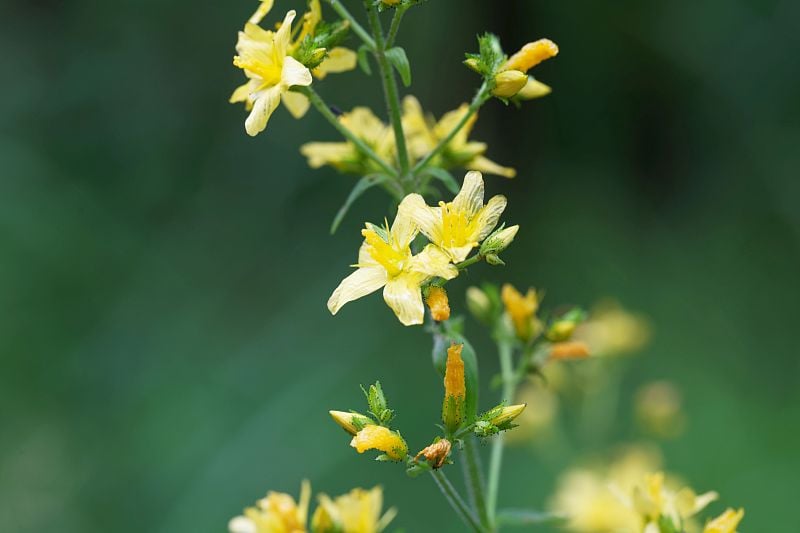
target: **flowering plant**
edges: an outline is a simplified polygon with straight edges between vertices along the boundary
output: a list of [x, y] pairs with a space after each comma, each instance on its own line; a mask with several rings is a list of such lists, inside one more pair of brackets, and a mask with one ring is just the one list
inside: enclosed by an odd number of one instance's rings
[[[502, 509], [498, 503], [505, 444], [517, 433], [525, 434], [527, 421], [534, 427], [552, 401], [542, 389], [540, 378], [638, 344], [644, 334], [640, 321], [625, 312], [589, 314], [573, 306], [541, 310], [542, 292], [530, 289], [524, 294], [510, 285], [471, 287], [465, 293], [469, 310], [486, 327], [496, 342], [501, 372], [496, 381], [502, 391], [499, 398], [480, 409], [478, 356], [465, 336], [462, 320], [451, 315], [447, 283], [481, 262], [497, 268], [505, 264], [501, 257], [520, 229], [501, 220], [508, 201], [502, 194], [486, 198], [484, 174], [513, 179], [517, 171], [489, 160], [487, 144], [469, 139], [480, 109], [492, 99], [517, 106], [550, 93], [550, 88], [529, 74], [534, 67], [558, 54], [558, 46], [548, 38], [529, 42], [509, 56], [495, 34], [480, 35], [477, 52], [466, 54], [464, 64], [477, 75], [478, 87], [472, 99], [435, 120], [412, 95], [400, 99], [398, 80], [409, 87], [412, 67], [405, 51], [396, 42], [405, 13], [423, 4], [422, 0], [363, 0], [369, 30], [338, 0], [325, 0], [335, 15], [333, 21], [324, 19], [321, 0], [311, 0], [296, 26], [297, 12], [288, 10], [273, 31], [260, 26], [274, 9], [273, 0], [262, 0], [239, 34], [234, 62], [248, 80], [234, 91], [229, 101], [246, 105], [245, 131], [252, 137], [266, 131], [271, 114], [282, 104], [297, 119], [313, 107], [344, 137], [340, 142], [308, 142], [299, 149], [313, 169], [327, 165], [358, 178], [330, 226], [334, 232], [353, 204], [366, 190], [380, 186], [394, 202], [390, 222], [365, 224], [354, 268], [331, 293], [326, 306], [336, 316], [344, 305], [381, 290], [386, 304], [403, 326], [427, 325], [433, 344], [433, 366], [443, 379], [441, 422], [431, 440], [411, 448], [394, 422], [394, 412], [379, 380], [363, 390], [367, 406], [359, 410], [330, 410], [331, 417], [347, 433], [350, 444], [358, 453], [377, 452], [376, 460], [402, 465], [409, 476], [430, 475], [463, 525], [471, 531], [490, 532], [507, 525], [530, 525], [556, 521], [575, 531], [635, 531], [673, 533], [692, 530], [694, 517], [717, 496], [678, 488], [653, 463], [637, 469], [577, 472], [565, 477], [549, 511]], [[310, 486], [304, 482], [298, 503], [288, 494], [271, 493], [229, 523], [231, 532], [370, 532], [383, 530], [395, 516], [394, 509], [382, 514], [382, 489], [356, 490], [334, 499], [322, 494], [309, 523]], [[328, 75], [358, 68], [382, 80], [388, 123], [364, 106], [343, 112], [325, 102], [315, 87]], [[668, 431], [674, 419], [663, 390], [643, 394], [642, 419]], [[744, 512], [729, 510], [705, 525], [704, 532], [734, 532]], [[466, 495], [449, 479], [450, 464], [464, 464]], [[484, 469], [477, 442], [489, 443], [488, 469]], [[460, 168], [467, 170], [460, 184], [451, 171]], [[352, 33], [360, 43], [354, 51], [347, 39]], [[588, 364], [590, 381], [601, 381]], [[392, 16], [386, 32], [384, 16]]]

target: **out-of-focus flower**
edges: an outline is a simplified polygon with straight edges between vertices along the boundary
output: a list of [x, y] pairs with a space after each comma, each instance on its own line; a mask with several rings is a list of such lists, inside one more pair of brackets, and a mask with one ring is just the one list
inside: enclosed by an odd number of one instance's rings
[[[403, 126], [407, 137], [409, 152], [415, 159], [423, 158], [451, 133], [469, 111], [469, 107], [466, 103], [454, 110], [444, 114], [438, 122], [431, 116], [426, 116], [418, 100], [412, 96], [406, 96], [403, 101]], [[513, 178], [517, 174], [513, 168], [502, 166], [488, 159], [484, 155], [488, 147], [486, 143], [473, 141], [469, 141], [469, 136], [479, 116], [475, 112], [466, 123], [431, 162], [433, 166], [444, 168], [462, 167], [468, 170], [473, 170], [509, 178]]]
[[600, 304], [591, 312], [587, 321], [579, 325], [575, 332], [573, 339], [585, 342], [594, 356], [610, 356], [627, 354], [639, 350], [645, 346], [650, 337], [650, 328], [646, 319], [639, 315], [630, 313], [614, 302], [605, 302]]
[[285, 493], [269, 492], [266, 497], [257, 501], [256, 506], [246, 508], [243, 515], [233, 518], [228, 525], [229, 533], [305, 533], [307, 520], [309, 503], [311, 495], [311, 489], [309, 481], [303, 481], [299, 501], [295, 502], [293, 497]]
[[312, 518], [312, 530], [316, 533], [379, 533], [385, 529], [397, 514], [396, 508], [391, 508], [381, 515], [383, 500], [382, 488], [378, 486], [370, 490], [358, 488], [354, 489], [348, 493], [332, 499], [324, 494], [319, 494], [319, 504]]
[[492, 304], [487, 294], [480, 288], [472, 286], [466, 289], [466, 301], [467, 307], [476, 319], [487, 324], [491, 319], [492, 315]]
[[447, 293], [443, 287], [434, 286], [429, 288], [428, 293], [426, 298], [426, 302], [431, 312], [431, 315], [434, 320], [438, 322], [444, 321], [449, 319], [451, 310], [450, 309]]
[[521, 412], [515, 421], [520, 425], [516, 430], [507, 434], [505, 438], [511, 444], [519, 444], [526, 441], [535, 440], [550, 430], [558, 412], [558, 399], [549, 386], [544, 386], [537, 383], [528, 382], [521, 387], [516, 397], [517, 402], [527, 404], [528, 408]]
[[[301, 145], [300, 151], [307, 159], [310, 167], [317, 168], [328, 164], [341, 172], [364, 174], [383, 170], [371, 159], [365, 156], [349, 141], [343, 142], [312, 142]], [[368, 107], [356, 107], [352, 111], [342, 114], [338, 120], [357, 137], [360, 139], [384, 160], [391, 160], [394, 156], [394, 139], [391, 127], [382, 122]]]
[[658, 437], [665, 438], [671, 438], [677, 436], [683, 431], [685, 424], [685, 418], [682, 408], [682, 400], [680, 392], [674, 385], [666, 381], [657, 381], [642, 386], [635, 395], [635, 412], [637, 420], [643, 429]]
[[447, 351], [447, 356], [444, 383], [445, 392], [442, 409], [442, 420], [446, 428], [451, 432], [456, 430], [464, 420], [465, 412], [466, 384], [465, 385], [464, 363], [461, 357], [461, 353], [463, 348], [463, 344], [452, 344]]
[[517, 336], [520, 340], [527, 341], [531, 339], [541, 328], [541, 324], [536, 317], [536, 313], [538, 309], [539, 299], [534, 289], [530, 287], [524, 296], [515, 288], [510, 284], [504, 284], [501, 290], [501, 298], [505, 308], [507, 316], [510, 318]]
[[666, 485], [664, 472], [657, 472], [645, 475], [643, 481], [634, 488], [632, 497], [628, 497], [624, 491], [619, 491], [620, 498], [636, 511], [645, 524], [644, 531], [659, 531], [659, 521], [667, 520], [675, 527], [679, 527], [703, 509], [710, 503], [717, 499], [717, 493], [711, 491], [698, 496], [691, 488], [674, 489]]
[[494, 196], [484, 206], [484, 182], [480, 172], [471, 171], [466, 174], [461, 189], [451, 203], [440, 202], [439, 207], [429, 207], [420, 194], [409, 194], [404, 201], [408, 203], [409, 214], [422, 233], [434, 244], [446, 252], [454, 263], [464, 261], [471, 251], [475, 247], [492, 232], [507, 204], [506, 198], [501, 195]]
[[408, 448], [405, 441], [399, 433], [383, 426], [373, 425], [367, 425], [356, 434], [351, 441], [351, 446], [361, 453], [366, 451], [375, 449], [383, 452], [391, 459], [395, 461], [401, 460], [408, 454]]
[[578, 341], [566, 341], [552, 344], [550, 352], [550, 358], [553, 360], [562, 360], [583, 359], [590, 356], [589, 347], [584, 342]]
[[[537, 41], [528, 43], [506, 61], [500, 68], [494, 79], [495, 85], [492, 95], [502, 98], [511, 98], [527, 88], [529, 81], [527, 74], [529, 70], [543, 61], [557, 55], [558, 51], [557, 45], [548, 39], [541, 39]], [[527, 93], [527, 97], [536, 92], [542, 92], [542, 88], [533, 86]], [[537, 94], [542, 97], [545, 94]]]
[[276, 32], [265, 30], [253, 23], [248, 22], [239, 37], [236, 47], [238, 55], [234, 57], [234, 65], [243, 70], [249, 81], [235, 90], [230, 99], [231, 103], [244, 102], [250, 113], [245, 123], [245, 129], [249, 135], [254, 136], [264, 130], [271, 115], [292, 86], [308, 86], [313, 82], [310, 70], [288, 54], [291, 34], [291, 24], [297, 14], [292, 10], [287, 13], [281, 26]]
[[734, 510], [729, 508], [719, 516], [707, 523], [702, 533], [736, 533], [738, 525], [744, 516], [744, 509]]
[[383, 287], [384, 300], [404, 325], [422, 324], [424, 317], [424, 308], [420, 285], [434, 277], [453, 279], [459, 272], [450, 262], [449, 256], [435, 245], [427, 245], [418, 255], [411, 255], [410, 244], [418, 232], [409, 212], [409, 200], [414, 195], [409, 195], [400, 204], [396, 218], [390, 229], [368, 224], [362, 232], [365, 239], [360, 249], [356, 271], [343, 280], [328, 299], [327, 307], [334, 316], [342, 306], [349, 302], [369, 294]]

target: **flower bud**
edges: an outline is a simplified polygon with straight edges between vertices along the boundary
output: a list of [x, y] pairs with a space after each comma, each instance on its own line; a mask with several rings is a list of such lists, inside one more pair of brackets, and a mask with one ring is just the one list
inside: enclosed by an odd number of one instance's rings
[[554, 360], [562, 360], [581, 359], [589, 357], [590, 353], [588, 346], [584, 343], [579, 341], [568, 341], [553, 344], [551, 348], [550, 358]]
[[528, 43], [522, 47], [519, 51], [510, 57], [503, 66], [503, 70], [517, 70], [525, 73], [529, 70], [543, 61], [557, 55], [559, 50], [557, 45], [549, 39], [541, 39], [534, 42]]
[[442, 420], [447, 430], [451, 432], [455, 431], [460, 426], [464, 419], [465, 415], [465, 406], [466, 390], [464, 368], [464, 363], [461, 357], [461, 352], [464, 344], [452, 344], [448, 349], [444, 382], [445, 392], [442, 410]]
[[484, 258], [487, 264], [494, 266], [505, 266], [505, 262], [497, 255], [493, 253], [489, 253]]
[[376, 424], [373, 420], [366, 416], [359, 413], [337, 411], [332, 410], [328, 412], [336, 423], [351, 435], [356, 435], [365, 426], [371, 424]]
[[430, 310], [433, 319], [438, 322], [448, 320], [450, 316], [450, 308], [447, 294], [444, 288], [435, 286], [430, 287], [426, 298], [426, 302]]
[[424, 456], [427, 461], [432, 464], [433, 469], [439, 469], [446, 462], [451, 450], [451, 442], [446, 439], [441, 439], [428, 446], [419, 452], [416, 456], [417, 460], [420, 456]]
[[500, 409], [499, 413], [489, 420], [490, 423], [496, 426], [500, 427], [505, 424], [509, 423], [522, 413], [522, 411], [526, 408], [526, 404], [519, 404], [517, 405], [505, 406]]
[[556, 342], [560, 342], [568, 340], [571, 337], [577, 326], [576, 322], [571, 320], [558, 320], [551, 325], [546, 334], [549, 341]]
[[477, 320], [487, 323], [491, 321], [492, 317], [492, 305], [491, 301], [485, 292], [480, 288], [472, 286], [466, 289], [466, 303], [469, 310]]
[[480, 253], [483, 255], [498, 254], [507, 248], [514, 239], [519, 229], [518, 224], [510, 227], [498, 229], [485, 239], [480, 248]]
[[529, 100], [544, 97], [552, 92], [552, 88], [530, 76], [526, 84], [516, 95], [516, 97], [525, 100]]
[[383, 426], [373, 425], [367, 425], [356, 434], [351, 441], [350, 445], [360, 453], [374, 449], [384, 452], [391, 460], [398, 461], [402, 460], [408, 453], [407, 444], [399, 433], [391, 430]]
[[477, 73], [480, 73], [480, 65], [478, 60], [474, 58], [469, 58], [463, 61], [465, 66]]
[[491, 95], [502, 98], [510, 98], [515, 95], [526, 85], [528, 78], [526, 74], [518, 70], [509, 70], [498, 73], [494, 78], [495, 86], [491, 91]]

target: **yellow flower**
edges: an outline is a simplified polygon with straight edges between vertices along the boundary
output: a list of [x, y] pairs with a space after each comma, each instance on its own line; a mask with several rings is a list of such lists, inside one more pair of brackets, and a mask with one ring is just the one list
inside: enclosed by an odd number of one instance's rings
[[454, 431], [460, 426], [464, 419], [465, 413], [465, 405], [466, 389], [464, 369], [464, 363], [461, 357], [461, 353], [463, 348], [463, 344], [452, 344], [447, 351], [447, 356], [444, 383], [445, 392], [442, 410], [442, 419], [445, 426], [450, 432]]
[[397, 461], [401, 460], [407, 455], [408, 449], [406, 443], [400, 434], [385, 427], [372, 424], [363, 427], [353, 438], [350, 445], [360, 453], [375, 449], [383, 452], [391, 459]]
[[312, 70], [312, 74], [319, 79], [322, 79], [329, 74], [346, 72], [354, 69], [357, 64], [357, 52], [344, 47], [334, 47], [328, 51], [326, 57], [320, 65]]
[[382, 489], [378, 486], [370, 490], [357, 488], [344, 495], [338, 497], [333, 500], [323, 493], [319, 497], [319, 504], [312, 519], [312, 528], [315, 533], [379, 533], [385, 529], [396, 515], [396, 509], [392, 508], [388, 510], [381, 516], [383, 501]]
[[630, 313], [614, 302], [603, 302], [592, 311], [588, 320], [577, 327], [573, 339], [585, 342], [594, 356], [609, 356], [627, 354], [641, 349], [648, 341], [650, 337], [650, 328], [646, 319], [639, 315]]
[[[340, 171], [361, 174], [366, 174], [377, 171], [383, 171], [371, 159], [364, 156], [349, 140], [345, 142], [313, 142], [302, 145], [300, 151], [307, 158], [309, 166], [316, 168], [326, 165], [330, 165]], [[340, 116], [339, 121], [385, 160], [392, 160], [394, 153], [394, 137], [391, 127], [385, 124], [366, 107], [356, 107], [351, 111]]]
[[[444, 114], [437, 123], [432, 117], [425, 115], [418, 100], [412, 96], [406, 96], [403, 102], [403, 124], [407, 139], [409, 152], [415, 159], [421, 159], [436, 147], [456, 126], [468, 111], [468, 104], [463, 104], [457, 109]], [[486, 143], [469, 141], [469, 135], [478, 117], [477, 113], [472, 115], [461, 130], [457, 133], [440, 154], [433, 159], [431, 165], [445, 168], [460, 167], [510, 178], [517, 174], [513, 168], [502, 166], [484, 157], [487, 147]]]
[[533, 288], [529, 288], [527, 292], [524, 296], [510, 284], [504, 284], [501, 290], [501, 298], [506, 309], [506, 313], [510, 319], [513, 325], [518, 338], [524, 341], [530, 340], [536, 332], [538, 322], [535, 316], [538, 309], [539, 301], [536, 292]]
[[291, 24], [297, 14], [292, 10], [287, 13], [282, 24], [276, 32], [265, 30], [253, 23], [248, 22], [239, 37], [236, 47], [238, 55], [234, 57], [233, 64], [242, 69], [249, 81], [235, 90], [230, 99], [230, 103], [245, 102], [250, 113], [245, 123], [245, 129], [249, 135], [254, 136], [264, 130], [270, 117], [280, 102], [282, 97], [286, 99], [292, 86], [309, 86], [312, 82], [310, 70], [288, 54], [291, 34]]
[[738, 511], [728, 508], [725, 512], [708, 523], [704, 528], [703, 533], [736, 533], [737, 527], [744, 515], [744, 509], [739, 509]]
[[[526, 44], [516, 53], [509, 58], [500, 68], [498, 73], [495, 77], [495, 87], [492, 91], [492, 95], [504, 98], [509, 98], [518, 94], [527, 88], [527, 92], [519, 97], [527, 99], [544, 95], [549, 92], [549, 87], [537, 83], [526, 75], [529, 70], [543, 61], [558, 54], [558, 46], [548, 39], [540, 39], [540, 40]], [[543, 92], [544, 87], [547, 91]], [[530, 85], [533, 81], [534, 85]]]
[[451, 203], [440, 202], [438, 207], [429, 207], [420, 195], [412, 194], [405, 198], [411, 215], [422, 233], [433, 243], [446, 252], [454, 262], [460, 262], [466, 259], [470, 252], [475, 247], [492, 232], [507, 204], [506, 198], [501, 195], [494, 196], [484, 206], [484, 183], [480, 172], [470, 171], [466, 175], [461, 189]]
[[662, 517], [668, 518], [673, 524], [678, 525], [682, 524], [706, 507], [710, 503], [717, 499], [718, 495], [714, 492], [709, 492], [697, 496], [692, 489], [684, 488], [679, 490], [669, 487], [665, 484], [665, 477], [663, 472], [644, 475], [644, 482], [635, 487], [630, 505], [643, 519], [645, 523], [645, 530], [657, 528], [657, 524]]
[[457, 276], [458, 271], [450, 262], [448, 255], [436, 246], [428, 245], [417, 255], [411, 255], [410, 244], [418, 231], [409, 213], [409, 196], [399, 206], [397, 215], [391, 227], [381, 228], [368, 223], [362, 231], [365, 240], [360, 249], [356, 271], [342, 281], [329, 298], [327, 307], [334, 316], [344, 304], [367, 295], [383, 287], [384, 300], [404, 325], [422, 324], [424, 317], [424, 307], [421, 291], [421, 285], [432, 278], [437, 277], [451, 279]]
[[255, 507], [246, 508], [243, 515], [233, 518], [228, 525], [229, 533], [305, 533], [309, 503], [311, 494], [311, 488], [308, 481], [303, 481], [299, 501], [296, 503], [292, 496], [284, 493], [269, 492], [266, 497], [258, 501]]

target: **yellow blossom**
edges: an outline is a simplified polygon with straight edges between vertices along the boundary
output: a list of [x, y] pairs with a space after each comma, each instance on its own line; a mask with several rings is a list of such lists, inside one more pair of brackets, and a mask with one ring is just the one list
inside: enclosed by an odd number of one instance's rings
[[435, 276], [450, 280], [459, 274], [447, 254], [434, 245], [427, 245], [418, 255], [412, 255], [410, 245], [418, 230], [409, 213], [409, 196], [402, 201], [392, 226], [382, 228], [369, 224], [361, 231], [365, 239], [359, 251], [357, 270], [344, 279], [334, 291], [328, 301], [328, 308], [334, 316], [344, 304], [367, 295], [383, 287], [384, 300], [404, 325], [422, 324], [424, 317], [424, 308], [421, 291], [421, 285]]
[[444, 381], [444, 385], [445, 391], [442, 412], [442, 419], [445, 426], [449, 431], [454, 431], [460, 426], [464, 419], [465, 413], [465, 405], [466, 387], [464, 369], [464, 363], [461, 357], [461, 353], [463, 348], [463, 344], [453, 344], [448, 348]]
[[526, 404], [515, 404], [517, 405], [504, 406], [497, 415], [490, 420], [490, 423], [496, 426], [502, 425], [512, 421], [520, 415], [526, 409]]
[[440, 202], [438, 207], [429, 207], [420, 194], [411, 194], [407, 198], [410, 214], [422, 233], [433, 243], [446, 252], [454, 262], [460, 262], [466, 259], [470, 252], [475, 247], [492, 232], [506, 206], [506, 198], [501, 195], [494, 196], [484, 206], [484, 183], [480, 172], [471, 171], [466, 174], [461, 190], [450, 203]]
[[535, 316], [538, 309], [539, 300], [535, 290], [531, 287], [524, 296], [510, 284], [504, 284], [501, 290], [501, 298], [505, 307], [506, 312], [512, 323], [517, 336], [524, 341], [530, 340], [536, 332], [538, 322]]
[[582, 359], [590, 356], [590, 352], [588, 347], [585, 343], [578, 341], [566, 341], [552, 344], [550, 352], [550, 358], [553, 360], [561, 360]]
[[573, 339], [585, 342], [594, 356], [609, 356], [627, 354], [641, 349], [648, 341], [650, 337], [650, 328], [646, 319], [639, 315], [633, 314], [625, 310], [617, 302], [603, 302], [592, 310], [588, 320], [579, 325], [575, 332]]
[[353, 438], [350, 445], [360, 453], [374, 449], [384, 452], [391, 459], [397, 461], [401, 460], [406, 456], [408, 451], [406, 443], [400, 434], [385, 427], [371, 424], [363, 427]]
[[558, 46], [548, 39], [541, 39], [525, 45], [502, 65], [495, 77], [495, 86], [491, 94], [503, 98], [509, 98], [527, 90], [521, 97], [526, 99], [546, 95], [550, 90], [542, 91], [547, 86], [539, 85], [530, 85], [532, 79], [526, 75], [529, 70], [543, 61], [558, 54]]
[[737, 527], [744, 516], [744, 509], [739, 509], [738, 511], [728, 508], [719, 516], [707, 523], [702, 533], [736, 533]]
[[234, 65], [242, 69], [249, 81], [235, 90], [230, 99], [231, 103], [244, 102], [250, 113], [245, 123], [245, 129], [249, 135], [254, 136], [264, 130], [270, 117], [282, 99], [287, 97], [292, 86], [309, 86], [312, 82], [311, 72], [306, 67], [289, 55], [289, 47], [291, 32], [291, 24], [297, 14], [292, 10], [287, 13], [281, 26], [276, 32], [265, 30], [253, 23], [248, 22], [239, 37], [236, 47], [238, 55], [234, 57]]
[[[409, 152], [413, 158], [420, 159], [424, 157], [436, 147], [441, 140], [445, 139], [469, 111], [469, 106], [465, 103], [455, 110], [445, 113], [437, 123], [432, 116], [426, 116], [418, 100], [412, 96], [406, 96], [403, 101], [403, 114], [402, 121], [407, 140]], [[502, 166], [490, 160], [484, 156], [488, 146], [482, 142], [469, 141], [469, 136], [479, 116], [475, 113], [467, 121], [463, 127], [448, 143], [441, 153], [431, 161], [431, 165], [445, 168], [460, 167], [513, 179], [517, 172], [512, 168]]]
[[381, 515], [383, 500], [382, 490], [379, 486], [369, 490], [357, 488], [346, 494], [333, 499], [324, 494], [319, 495], [319, 504], [312, 518], [312, 530], [316, 533], [379, 533], [385, 529], [396, 515], [396, 509], [391, 508]]
[[[345, 142], [313, 142], [302, 145], [300, 151], [307, 158], [309, 166], [313, 168], [318, 168], [324, 165], [329, 165], [340, 171], [361, 174], [367, 174], [381, 169], [377, 167], [373, 160], [364, 156], [350, 140]], [[342, 114], [338, 120], [357, 137], [364, 141], [377, 154], [385, 160], [391, 160], [394, 156], [394, 137], [391, 127], [385, 124], [366, 107], [356, 107], [352, 111]]]
[[692, 489], [686, 488], [678, 490], [666, 484], [663, 471], [644, 475], [644, 480], [634, 488], [629, 505], [641, 516], [645, 524], [645, 530], [655, 528], [662, 517], [669, 519], [675, 525], [682, 524], [706, 507], [710, 503], [717, 499], [718, 495], [714, 492], [710, 492], [700, 495], [695, 494]]
[[543, 61], [557, 55], [559, 50], [557, 45], [549, 39], [541, 39], [534, 42], [527, 43], [517, 52], [508, 59], [500, 69], [502, 71], [516, 70], [525, 73], [529, 70]]
[[303, 481], [299, 500], [297, 503], [290, 495], [283, 493], [269, 492], [266, 497], [258, 501], [255, 507], [246, 508], [243, 515], [233, 518], [228, 525], [229, 533], [305, 533], [309, 503], [311, 494], [311, 488], [308, 481]]
[[426, 299], [426, 302], [431, 312], [431, 315], [434, 320], [438, 322], [448, 320], [450, 316], [450, 308], [447, 293], [443, 287], [434, 286], [429, 289]]

